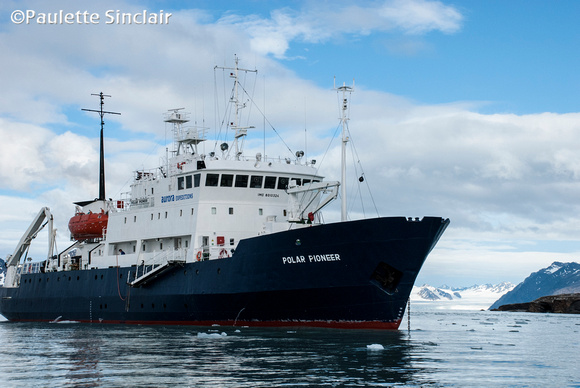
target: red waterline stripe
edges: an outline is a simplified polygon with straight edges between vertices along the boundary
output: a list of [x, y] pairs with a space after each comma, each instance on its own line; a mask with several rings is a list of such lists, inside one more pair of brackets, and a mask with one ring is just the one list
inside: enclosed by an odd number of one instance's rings
[[[311, 327], [322, 328], [345, 329], [357, 329], [362, 330], [366, 329], [377, 330], [397, 330], [402, 320], [397, 320], [392, 322], [370, 321], [237, 321], [234, 325], [234, 321], [136, 321], [130, 320], [126, 321], [114, 320], [92, 321], [88, 320], [62, 319], [61, 322], [71, 321], [83, 323], [123, 324], [159, 325], [210, 326], [216, 325], [226, 327]], [[10, 320], [13, 322], [54, 322], [43, 320]]]

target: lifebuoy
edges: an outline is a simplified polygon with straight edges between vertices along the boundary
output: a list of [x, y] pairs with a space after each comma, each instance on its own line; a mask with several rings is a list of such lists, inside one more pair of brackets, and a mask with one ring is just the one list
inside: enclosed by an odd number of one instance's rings
[[197, 261], [200, 261], [201, 260], [202, 252], [200, 251], [198, 251], [196, 255]]
[[219, 258], [224, 258], [229, 257], [228, 254], [227, 250], [224, 248], [222, 248], [219, 254]]

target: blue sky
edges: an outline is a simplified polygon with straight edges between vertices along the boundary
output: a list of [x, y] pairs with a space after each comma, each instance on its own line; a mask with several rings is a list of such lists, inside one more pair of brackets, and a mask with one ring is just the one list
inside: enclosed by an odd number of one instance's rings
[[[7, 1], [0, 4], [0, 86], [0, 231], [0, 258], [10, 253], [39, 207], [48, 205], [60, 217], [61, 249], [66, 242], [66, 222], [75, 210], [71, 202], [93, 198], [97, 189], [94, 177], [98, 159], [98, 118], [79, 109], [98, 107], [98, 100], [90, 94], [101, 91], [114, 96], [106, 101], [105, 109], [123, 113], [106, 121], [107, 182], [109, 197], [127, 191], [133, 169], [155, 167], [164, 151], [166, 133], [161, 114], [171, 108], [185, 106], [196, 122], [215, 128], [214, 65], [232, 66], [234, 54], [239, 55], [242, 66], [260, 71], [254, 86], [256, 101], [293, 150], [304, 146], [306, 135], [309, 155], [324, 162], [321, 172], [336, 180], [337, 142], [323, 155], [338, 123], [338, 107], [332, 79], [357, 86], [352, 96], [350, 130], [381, 217], [399, 215], [410, 216], [437, 215], [451, 218], [452, 224], [420, 274], [419, 282], [459, 286], [507, 280], [516, 283], [553, 261], [577, 261], [580, 256], [580, 153], [579, 75], [580, 5], [577, 1], [435, 1], [425, 0], [331, 1], [119, 1], [85, 2], [61, 0], [48, 3], [40, 1]], [[37, 13], [89, 11], [102, 15], [99, 25], [43, 25], [35, 22], [16, 24], [9, 19], [16, 10], [33, 10]], [[105, 25], [104, 11], [173, 13], [167, 25]], [[268, 132], [268, 154], [287, 152], [272, 132]], [[261, 131], [248, 138], [248, 151], [261, 150]], [[248, 119], [261, 129], [262, 121], [255, 109]], [[361, 209], [353, 205], [351, 219], [363, 216]], [[328, 210], [327, 219], [335, 219], [337, 207]]]

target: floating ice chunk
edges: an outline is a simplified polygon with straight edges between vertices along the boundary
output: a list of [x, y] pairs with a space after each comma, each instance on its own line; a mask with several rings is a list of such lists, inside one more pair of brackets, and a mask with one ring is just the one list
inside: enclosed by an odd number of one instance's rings
[[370, 344], [372, 345], [367, 345], [367, 350], [372, 351], [380, 351], [384, 350], [384, 346], [380, 344]]
[[226, 337], [227, 335], [227, 333], [223, 332], [221, 334], [219, 333], [197, 333], [197, 337], [200, 338], [217, 338]]

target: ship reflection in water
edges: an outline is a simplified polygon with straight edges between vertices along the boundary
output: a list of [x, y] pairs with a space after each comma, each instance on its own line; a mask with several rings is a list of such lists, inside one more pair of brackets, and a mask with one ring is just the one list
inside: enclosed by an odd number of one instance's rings
[[60, 323], [53, 324], [0, 322], [2, 349], [0, 356], [0, 386], [20, 387], [44, 386], [107, 387], [114, 386], [255, 387], [290, 386], [461, 386], [579, 386], [580, 380], [574, 361], [580, 349], [580, 344], [576, 340], [579, 322], [576, 316], [491, 312], [444, 312], [415, 310], [411, 318], [411, 330], [388, 331], [303, 328], [275, 328], [109, 325]]

